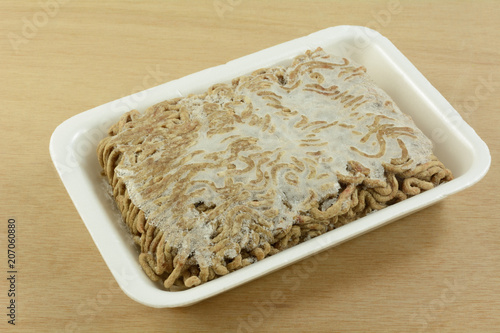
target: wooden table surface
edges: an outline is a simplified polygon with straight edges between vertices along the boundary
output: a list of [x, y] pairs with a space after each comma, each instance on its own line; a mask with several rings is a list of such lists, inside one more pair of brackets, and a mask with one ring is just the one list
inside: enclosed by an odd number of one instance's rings
[[[498, 92], [500, 88], [500, 1], [291, 1], [210, 0], [202, 1], [78, 1], [74, 0], [2, 1], [0, 8], [1, 135], [0, 233], [1, 237], [0, 309], [2, 331], [166, 331], [170, 332], [233, 331], [239, 332], [290, 331], [495, 332], [500, 331], [500, 220], [499, 125]], [[56, 126], [72, 116], [115, 99], [325, 28], [344, 24], [374, 27], [392, 41], [464, 117], [491, 149], [492, 161], [490, 171], [481, 182], [426, 209], [304, 261], [190, 307], [170, 309], [148, 308], [127, 297], [117, 286], [64, 188], [49, 156], [49, 139]], [[9, 217], [16, 220], [16, 310], [15, 327], [9, 323], [7, 235]], [[276, 290], [285, 295], [278, 304], [269, 303], [270, 294]], [[301, 273], [303, 278], [292, 281], [286, 278]]]

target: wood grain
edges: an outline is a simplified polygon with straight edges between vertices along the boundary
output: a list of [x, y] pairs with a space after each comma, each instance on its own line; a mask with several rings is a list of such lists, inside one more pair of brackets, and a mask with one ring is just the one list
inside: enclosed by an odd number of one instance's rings
[[[15, 330], [28, 332], [37, 331], [162, 331], [185, 332], [223, 331], [250, 332], [273, 331], [377, 331], [390, 332], [497, 331], [500, 326], [500, 177], [499, 170], [500, 150], [498, 98], [500, 87], [500, 3], [496, 1], [251, 1], [247, 0], [167, 1], [14, 1], [0, 1], [0, 73], [3, 81], [0, 96], [2, 102], [0, 215], [2, 224], [14, 216], [18, 224], [18, 307]], [[118, 288], [67, 194], [51, 162], [48, 147], [50, 135], [62, 121], [88, 109], [144, 89], [328, 27], [342, 24], [365, 25], [375, 28], [391, 40], [456, 108], [489, 146], [493, 160], [489, 173], [480, 183], [429, 208], [304, 261], [191, 307], [172, 309], [151, 309], [134, 302]], [[7, 283], [1, 272], [1, 330], [13, 329], [7, 322]], [[1, 246], [6, 249], [7, 229], [6, 224], [0, 228]], [[479, 97], [475, 89], [485, 83], [489, 86]], [[2, 271], [6, 272], [6, 256], [2, 255]], [[155, 73], [153, 80], [143, 80], [151, 72]], [[282, 297], [271, 302], [273, 293]]]

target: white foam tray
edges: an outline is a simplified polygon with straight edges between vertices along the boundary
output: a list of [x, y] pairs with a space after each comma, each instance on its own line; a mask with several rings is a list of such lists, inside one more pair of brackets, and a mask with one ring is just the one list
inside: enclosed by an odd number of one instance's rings
[[[487, 146], [444, 98], [388, 39], [368, 28], [352, 26], [336, 26], [311, 34], [202, 71], [114, 101], [79, 114], [67, 120], [56, 128], [50, 140], [50, 154], [61, 179], [106, 263], [119, 285], [128, 296], [140, 303], [153, 307], [173, 307], [186, 306], [223, 292], [365, 233], [432, 204], [477, 182], [484, 176], [489, 168], [491, 159]], [[411, 115], [416, 123], [435, 144], [435, 153], [446, 166], [451, 169], [455, 177], [453, 181], [370, 215], [220, 278], [188, 290], [173, 292], [162, 290], [159, 284], [151, 282], [138, 263], [138, 252], [122, 223], [118, 212], [108, 194], [103, 191], [103, 182], [95, 151], [98, 141], [106, 135], [108, 127], [118, 120], [121, 114], [134, 108], [142, 111], [159, 101], [192, 93], [200, 93], [213, 84], [228, 81], [237, 76], [249, 73], [258, 68], [288, 63], [294, 56], [319, 46], [329, 52], [348, 57], [365, 66], [373, 80], [390, 95], [403, 111]]]

